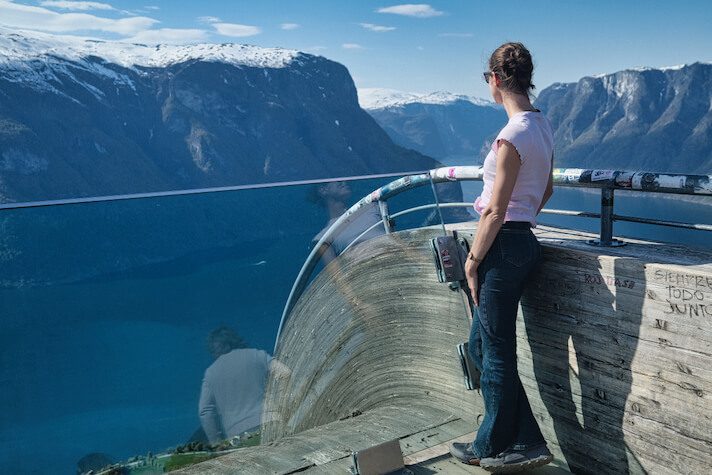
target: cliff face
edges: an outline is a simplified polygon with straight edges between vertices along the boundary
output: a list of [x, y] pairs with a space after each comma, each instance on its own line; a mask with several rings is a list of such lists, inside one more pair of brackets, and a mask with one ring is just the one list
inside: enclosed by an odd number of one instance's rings
[[552, 85], [541, 92], [535, 104], [547, 114], [554, 126], [558, 166], [573, 166], [601, 168], [638, 169], [686, 173], [709, 173], [712, 168], [712, 64], [695, 63], [687, 66], [664, 69], [627, 70], [597, 77], [585, 77], [576, 83]]
[[381, 90], [365, 90], [360, 92], [362, 105], [397, 144], [439, 159], [454, 157], [473, 156], [473, 165], [484, 158], [483, 150], [487, 150], [486, 141], [491, 140], [506, 122], [505, 111], [491, 103], [465, 96], [459, 96], [441, 92], [428, 95], [413, 95], [391, 92], [387, 94]]
[[18, 34], [0, 28], [0, 148], [0, 201], [22, 201], [240, 184], [426, 169], [438, 166], [433, 160], [395, 145], [368, 114], [359, 107], [355, 88], [346, 67], [323, 58], [291, 51], [231, 45], [162, 46], [122, 45]]
[[[555, 84], [541, 91], [534, 104], [550, 118], [555, 131], [556, 164], [560, 167], [609, 168], [668, 172], [709, 174], [712, 169], [712, 64], [695, 63], [690, 65], [661, 69], [624, 70], [612, 74], [583, 78], [575, 83]], [[465, 97], [439, 94], [417, 95], [379, 90], [361, 91], [364, 106], [396, 143], [440, 159], [452, 155], [481, 156], [482, 145], [487, 152], [487, 144], [507, 120], [504, 112], [483, 101]]]

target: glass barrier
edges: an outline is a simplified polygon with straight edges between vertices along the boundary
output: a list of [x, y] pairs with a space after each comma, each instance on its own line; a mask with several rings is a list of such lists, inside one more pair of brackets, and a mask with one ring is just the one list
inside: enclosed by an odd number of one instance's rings
[[[301, 266], [324, 231], [355, 202], [393, 178], [358, 181], [0, 211], [0, 385], [0, 404], [4, 408], [0, 430], [0, 471], [6, 473], [81, 473], [120, 461], [136, 468], [151, 465], [159, 471], [179, 452], [193, 452], [214, 444], [226, 448], [259, 443], [261, 396], [268, 368], [277, 363], [270, 358], [284, 305]], [[370, 225], [380, 221], [380, 213], [375, 205], [333, 240], [331, 251], [337, 253]], [[433, 198], [427, 188], [393, 203], [392, 212]], [[430, 222], [430, 217], [411, 216], [413, 227]], [[325, 254], [314, 275], [334, 256]], [[363, 238], [385, 233], [380, 225]], [[404, 219], [397, 228], [402, 229], [409, 221]]]
[[[179, 465], [179, 453], [258, 444], [262, 394], [268, 370], [291, 371], [270, 358], [282, 313], [299, 271], [325, 231], [355, 202], [394, 179], [382, 178], [273, 188], [0, 211], [0, 385], [0, 403], [5, 409], [0, 426], [0, 467], [4, 473], [81, 473], [117, 462], [142, 471], [147, 464], [158, 470]], [[710, 203], [623, 192], [616, 194], [616, 213], [693, 222], [712, 222]], [[312, 279], [357, 237], [368, 240], [385, 233], [378, 206], [372, 203], [329, 243], [307, 280]], [[710, 246], [708, 233], [628, 223], [615, 223], [615, 234]], [[599, 212], [600, 192], [558, 188], [547, 207]], [[482, 182], [465, 181], [435, 184], [438, 203], [473, 202], [482, 190]], [[388, 214], [436, 203], [431, 186], [422, 186], [388, 199]], [[395, 230], [440, 225], [440, 213], [433, 206], [394, 218]], [[599, 220], [542, 214], [540, 222], [597, 232]], [[441, 207], [442, 217], [446, 223], [476, 220], [471, 206], [459, 208]]]
[[[712, 221], [712, 197], [657, 194], [629, 191], [617, 191], [615, 195], [615, 213], [624, 216], [710, 225]], [[712, 248], [712, 233], [708, 231], [685, 229], [617, 221], [614, 225], [614, 231], [620, 236], [629, 237], [681, 244], [708, 249]]]
[[[615, 204], [614, 213], [618, 215], [661, 220], [703, 224], [712, 224], [712, 197], [675, 195], [658, 193], [647, 193], [623, 190], [616, 190], [615, 195]], [[625, 238], [633, 238], [681, 244], [708, 249], [712, 247], [709, 231], [677, 228], [648, 224], [614, 221], [614, 237]], [[545, 208], [550, 209], [601, 213], [601, 191], [597, 189], [569, 188], [557, 186]], [[460, 201], [472, 204], [482, 191], [483, 183], [479, 181], [463, 181], [455, 183], [439, 183], [435, 185], [440, 203], [452, 203]], [[600, 219], [541, 213], [537, 219], [538, 224], [555, 226], [598, 234], [600, 230]], [[445, 222], [455, 222], [464, 221], [463, 216], [451, 211], [444, 216]], [[472, 207], [469, 206], [463, 209], [472, 216], [472, 220], [479, 219]], [[459, 186], [461, 195], [452, 190]]]

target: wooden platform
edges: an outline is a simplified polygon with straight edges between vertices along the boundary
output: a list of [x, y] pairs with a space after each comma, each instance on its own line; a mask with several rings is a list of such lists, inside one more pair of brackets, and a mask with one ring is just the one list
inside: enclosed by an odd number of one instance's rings
[[[399, 439], [407, 468], [402, 473], [427, 474], [440, 473], [466, 474], [484, 474], [489, 473], [479, 468], [463, 465], [448, 454], [450, 442], [472, 440], [475, 434], [472, 430], [473, 423], [444, 412], [425, 407], [382, 407], [363, 414], [337, 421], [287, 437], [268, 445], [237, 450], [229, 454], [174, 473], [229, 474], [285, 474], [301, 473], [330, 475], [351, 474], [351, 453], [390, 440]], [[569, 472], [553, 465], [529, 472], [533, 474], [556, 475]], [[413, 427], [423, 427], [419, 431], [412, 433]]]
[[[533, 279], [522, 301], [518, 326], [518, 353], [520, 374], [536, 417], [555, 457], [563, 466], [579, 473], [709, 473], [712, 459], [712, 253], [672, 245], [633, 241], [623, 248], [601, 249], [586, 245], [589, 234], [541, 226], [535, 231], [544, 247], [545, 263]], [[437, 282], [428, 241], [441, 231], [433, 227], [389, 234], [353, 247], [325, 268], [297, 303], [282, 333], [276, 358], [290, 370], [270, 377], [265, 404], [263, 443], [273, 444], [238, 452], [200, 466], [199, 473], [289, 473], [289, 469], [332, 474], [349, 464], [345, 454], [398, 437], [403, 441], [438, 427], [455, 428], [442, 437], [473, 432], [483, 416], [480, 395], [465, 390], [454, 346], [467, 339], [469, 330], [462, 295]], [[436, 454], [437, 450], [414, 467], [414, 473], [477, 473], [474, 468], [462, 466]], [[440, 446], [445, 440], [432, 436], [406, 455]], [[449, 227], [471, 238], [475, 223], [463, 223]], [[289, 457], [281, 455], [283, 446], [290, 446]]]

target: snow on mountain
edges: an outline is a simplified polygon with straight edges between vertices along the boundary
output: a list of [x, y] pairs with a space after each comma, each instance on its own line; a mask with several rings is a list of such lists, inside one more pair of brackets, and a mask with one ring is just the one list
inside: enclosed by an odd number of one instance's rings
[[136, 66], [145, 67], [163, 67], [192, 60], [199, 60], [257, 67], [280, 68], [289, 65], [300, 53], [295, 50], [259, 47], [247, 45], [233, 44], [158, 45], [153, 46], [91, 39], [69, 36], [54, 35], [31, 31], [11, 30], [0, 26], [0, 61], [5, 64], [39, 58], [62, 58], [73, 61], [83, 60], [90, 56], [96, 56], [115, 64], [129, 68]]
[[457, 95], [447, 92], [437, 92], [425, 94], [402, 92], [389, 89], [359, 89], [359, 102], [388, 134], [394, 142], [402, 146], [445, 161], [453, 157], [478, 157], [487, 139], [506, 122], [506, 116], [502, 108], [491, 102], [465, 95]]
[[381, 88], [363, 88], [358, 90], [359, 100], [361, 107], [367, 110], [375, 110], [401, 106], [416, 103], [438, 105], [447, 105], [460, 101], [464, 101], [481, 106], [495, 106], [495, 104], [489, 101], [471, 96], [462, 95], [458, 95], [443, 91], [431, 93], [421, 93], [405, 92], [391, 89]]
[[[156, 45], [151, 46], [68, 36], [54, 35], [31, 31], [16, 30], [0, 27], [0, 76], [11, 82], [21, 82], [34, 85], [37, 89], [59, 93], [56, 71], [59, 70], [71, 77], [76, 75], [71, 71], [83, 70], [94, 75], [105, 76], [117, 84], [133, 87], [131, 78], [103, 64], [109, 63], [133, 70], [140, 68], [160, 68], [193, 60], [220, 62], [237, 66], [280, 68], [288, 66], [302, 53], [292, 50], [235, 44]], [[82, 84], [89, 90], [88, 84]]]
[[[642, 66], [630, 68], [616, 72], [619, 73], [629, 71], [637, 72], [656, 71], [674, 71], [681, 70], [691, 65], [686, 63], [677, 65], [660, 67], [656, 67]], [[594, 78], [602, 78], [617, 73], [602, 73], [591, 76]], [[712, 62], [698, 62], [693, 64], [712, 65]]]

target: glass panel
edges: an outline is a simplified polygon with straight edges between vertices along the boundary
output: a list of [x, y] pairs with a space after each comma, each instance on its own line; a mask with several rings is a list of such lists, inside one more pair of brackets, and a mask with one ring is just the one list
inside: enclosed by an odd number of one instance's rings
[[[546, 204], [545, 209], [577, 211], [596, 213], [600, 213], [601, 194], [601, 190], [554, 187], [554, 193]], [[537, 222], [546, 225], [550, 225], [585, 231], [598, 234], [600, 230], [600, 220], [597, 218], [587, 218], [566, 216], [544, 213], [540, 213], [537, 218]]]
[[[642, 193], [644, 192], [616, 191], [615, 198], [615, 213], [624, 216], [691, 223], [712, 225], [712, 197], [690, 196]], [[712, 248], [712, 232], [624, 222], [618, 221], [614, 225], [614, 233], [619, 236], [640, 237], [640, 238], [706, 248]]]
[[[0, 403], [5, 409], [0, 426], [0, 466], [9, 473], [76, 473], [79, 467], [93, 467], [147, 453], [159, 454], [190, 442], [229, 439], [259, 425], [261, 390], [285, 303], [298, 272], [323, 230], [358, 199], [393, 179], [389, 178], [324, 185], [311, 185], [208, 194], [0, 211], [0, 386]], [[376, 207], [342, 232], [336, 250], [380, 218]], [[240, 374], [241, 381], [251, 381], [250, 390], [237, 389], [225, 373]], [[257, 437], [231, 441], [235, 444], [257, 443]], [[226, 398], [242, 402], [238, 409], [225, 402]], [[382, 225], [367, 237], [384, 233]], [[205, 376], [212, 387], [200, 386]]]
[[[181, 446], [197, 449], [200, 445], [227, 439], [233, 445], [260, 443], [254, 427], [259, 424], [262, 385], [268, 368], [278, 364], [270, 358], [285, 303], [302, 266], [319, 239], [353, 203], [394, 179], [386, 178], [254, 190], [0, 211], [0, 385], [0, 404], [7, 408], [0, 424], [0, 467], [11, 472], [73, 472], [146, 453], [161, 454]], [[663, 196], [617, 192], [616, 213], [710, 223], [710, 203]], [[329, 245], [304, 277], [305, 286], [370, 226], [374, 228], [359, 239], [373, 239], [385, 233], [377, 205], [371, 204], [328, 240]], [[396, 230], [440, 224], [432, 188], [427, 183], [388, 200], [390, 215], [422, 205], [431, 207], [395, 218]], [[446, 223], [477, 220], [470, 204], [482, 190], [482, 182], [468, 181], [436, 184], [439, 203], [465, 202], [466, 207], [440, 209]], [[710, 246], [707, 233], [616, 222], [616, 235], [634, 235], [662, 240], [666, 231], [672, 241]], [[599, 212], [600, 191], [557, 188], [548, 207]], [[598, 220], [542, 215], [539, 222], [598, 232]], [[227, 373], [255, 383], [237, 396]], [[237, 409], [227, 409], [220, 392], [244, 403]], [[354, 295], [347, 281], [337, 284], [346, 301]], [[326, 278], [339, 279], [339, 267], [332, 265]], [[37, 450], [50, 442], [52, 450]]]
[[[696, 197], [616, 190], [614, 213], [619, 215], [670, 221], [704, 224], [712, 224], [712, 197]], [[614, 237], [627, 237], [675, 243], [708, 248], [712, 247], [711, 232], [618, 221], [614, 221]], [[601, 190], [595, 189], [557, 187], [545, 208], [596, 213], [600, 213]], [[479, 181], [465, 181], [456, 183], [444, 183], [436, 184], [439, 203], [453, 203], [460, 200], [468, 204], [473, 203], [482, 191], [483, 183]], [[600, 233], [600, 219], [594, 218], [576, 217], [542, 213], [537, 218], [537, 223], [596, 233]], [[468, 219], [467, 215], [456, 213], [450, 208], [444, 222], [458, 222]], [[470, 221], [479, 219], [471, 205], [461, 209], [471, 216]], [[461, 193], [455, 191], [455, 186], [460, 187]]]

